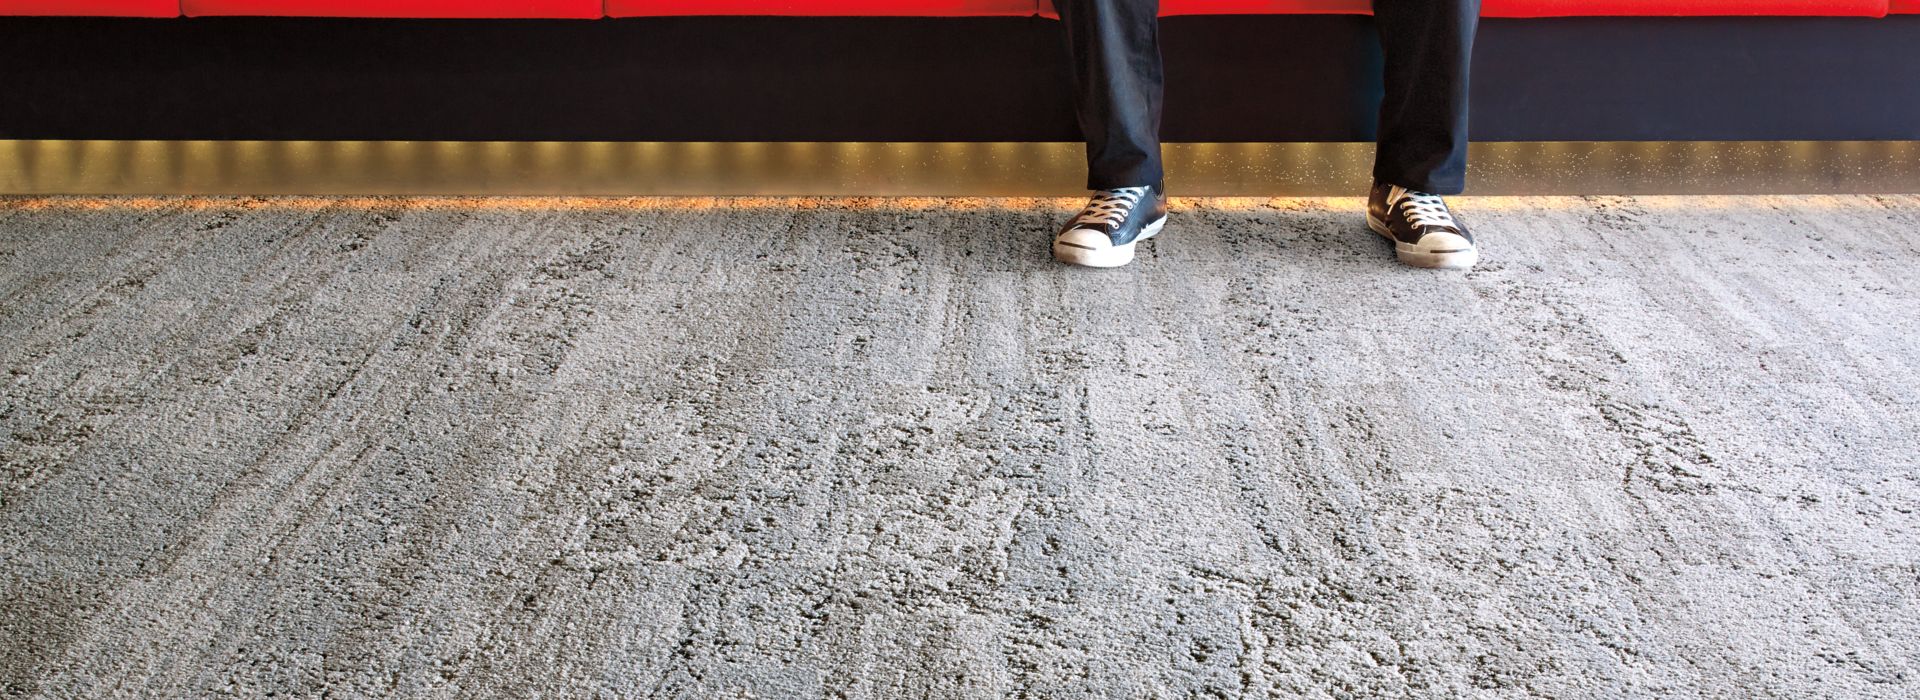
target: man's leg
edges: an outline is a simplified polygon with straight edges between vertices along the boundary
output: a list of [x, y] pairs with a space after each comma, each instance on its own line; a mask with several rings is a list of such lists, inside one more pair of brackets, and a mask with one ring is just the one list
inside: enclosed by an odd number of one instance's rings
[[1075, 95], [1080, 125], [1088, 143], [1089, 189], [1098, 190], [1157, 184], [1163, 179], [1159, 135], [1164, 81], [1158, 37], [1158, 0], [1056, 0], [1054, 5], [1061, 16], [1076, 82]]
[[1060, 231], [1052, 243], [1053, 256], [1063, 263], [1093, 267], [1118, 267], [1132, 261], [1136, 243], [1158, 234], [1167, 217], [1159, 136], [1164, 78], [1158, 41], [1158, 0], [1054, 0], [1061, 16], [1075, 80], [1075, 97], [1079, 121], [1088, 144], [1088, 187], [1097, 191], [1086, 207]]
[[1385, 55], [1385, 93], [1381, 111], [1378, 149], [1368, 207], [1368, 227], [1393, 241], [1399, 259], [1409, 265], [1433, 268], [1468, 268], [1478, 261], [1478, 251], [1471, 235], [1453, 215], [1440, 195], [1456, 194], [1464, 190], [1468, 140], [1468, 92], [1471, 48], [1478, 24], [1480, 0], [1372, 0]]
[[1468, 97], [1470, 56], [1479, 18], [1480, 0], [1373, 0], [1375, 18], [1385, 52], [1385, 94], [1380, 114], [1378, 150], [1374, 173], [1376, 181], [1434, 194], [1457, 194], [1464, 190], [1468, 137]]

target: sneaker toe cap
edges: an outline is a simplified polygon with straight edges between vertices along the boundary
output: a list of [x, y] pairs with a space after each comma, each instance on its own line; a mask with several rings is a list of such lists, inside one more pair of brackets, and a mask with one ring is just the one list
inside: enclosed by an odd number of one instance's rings
[[1073, 229], [1061, 233], [1055, 240], [1056, 245], [1064, 245], [1091, 250], [1100, 250], [1112, 247], [1111, 240], [1105, 233], [1084, 229]]
[[1447, 232], [1434, 232], [1421, 236], [1416, 245], [1423, 251], [1438, 253], [1471, 250], [1474, 246], [1473, 242], [1465, 236], [1459, 234]]

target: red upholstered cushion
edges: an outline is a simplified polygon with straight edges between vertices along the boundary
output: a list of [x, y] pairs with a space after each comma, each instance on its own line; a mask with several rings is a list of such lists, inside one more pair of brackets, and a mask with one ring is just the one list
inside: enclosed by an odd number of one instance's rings
[[[1785, 15], [1850, 16], [1880, 16], [1886, 13], [1888, 0], [1483, 0], [1483, 15], [1489, 17], [1627, 16]], [[1161, 0], [1162, 15], [1209, 14], [1361, 14], [1370, 12], [1371, 0]], [[1044, 16], [1057, 17], [1049, 0], [1039, 0]], [[1894, 0], [1917, 7], [1913, 11], [1920, 12], [1920, 0]]]
[[415, 18], [571, 18], [594, 19], [602, 16], [602, 0], [184, 0], [183, 7], [187, 16], [215, 16], [230, 15]]
[[1483, 16], [1495, 17], [1616, 16], [1689, 16], [1734, 15], [1807, 16], [1884, 16], [1888, 0], [1483, 0]]
[[1035, 14], [1036, 0], [606, 0], [606, 15], [615, 17], [726, 15], [855, 16], [1029, 16]]
[[[172, 17], [184, 10], [188, 16], [235, 15], [374, 17], [575, 18], [618, 17], [692, 15], [983, 16], [1022, 16], [1036, 12], [1055, 17], [1049, 0], [604, 0], [546, 0], [0, 0], [0, 15], [54, 15]], [[1485, 0], [1484, 15], [1491, 17], [1741, 15], [1881, 16], [1885, 14], [1920, 14], [1920, 0]], [[1356, 14], [1369, 12], [1371, 0], [1162, 0], [1162, 14]]]
[[0, 16], [115, 16], [138, 17], [177, 17], [180, 12], [178, 0], [0, 0]]

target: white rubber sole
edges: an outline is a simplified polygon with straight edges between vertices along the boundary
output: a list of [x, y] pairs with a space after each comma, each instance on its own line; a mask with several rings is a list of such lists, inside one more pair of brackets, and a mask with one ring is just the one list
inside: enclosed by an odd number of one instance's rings
[[1394, 244], [1399, 261], [1412, 267], [1432, 269], [1467, 269], [1473, 267], [1478, 261], [1478, 247], [1460, 251], [1436, 252], [1422, 249], [1418, 246], [1404, 243], [1396, 239], [1386, 225], [1369, 213], [1366, 218], [1369, 228]]
[[1125, 245], [1100, 248], [1090, 248], [1062, 242], [1057, 236], [1052, 246], [1053, 257], [1059, 262], [1078, 266], [1100, 268], [1113, 268], [1128, 265], [1134, 258], [1137, 243], [1151, 238], [1161, 231], [1167, 219], [1163, 218], [1158, 221], [1148, 224], [1134, 242]]

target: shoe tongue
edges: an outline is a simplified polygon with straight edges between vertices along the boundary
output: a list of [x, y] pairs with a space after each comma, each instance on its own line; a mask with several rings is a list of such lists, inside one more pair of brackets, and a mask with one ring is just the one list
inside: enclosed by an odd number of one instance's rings
[[1391, 193], [1391, 199], [1396, 200], [1407, 199], [1412, 200], [1437, 199], [1438, 196], [1426, 192], [1410, 189], [1395, 185]]
[[1139, 202], [1146, 189], [1142, 187], [1099, 190], [1090, 202], [1074, 220], [1072, 225], [1078, 227], [1091, 227], [1110, 232], [1119, 229]]
[[1090, 210], [1113, 211], [1129, 211], [1140, 202], [1142, 193], [1131, 189], [1121, 189], [1119, 190], [1104, 190], [1097, 193], [1088, 206]]
[[1437, 196], [1424, 193], [1409, 192], [1405, 202], [1399, 206], [1408, 218], [1410, 223], [1417, 227], [1457, 232], [1459, 227], [1451, 212], [1447, 210], [1444, 201]]

